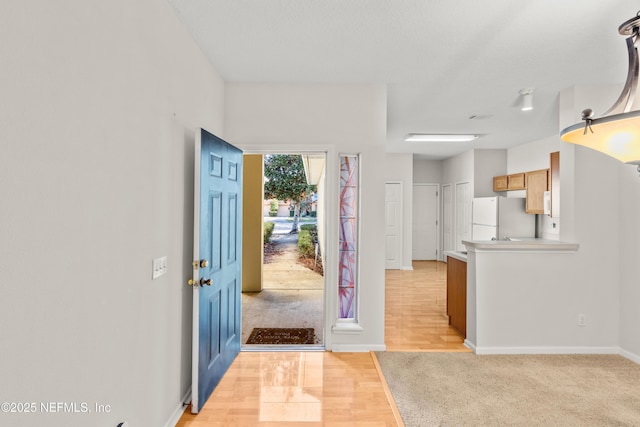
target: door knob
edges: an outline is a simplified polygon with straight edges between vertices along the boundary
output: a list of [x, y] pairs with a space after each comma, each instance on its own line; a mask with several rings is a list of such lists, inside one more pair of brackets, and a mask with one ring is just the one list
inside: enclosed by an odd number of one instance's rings
[[211, 279], [207, 279], [201, 278], [200, 281], [200, 286], [205, 286], [203, 285], [211, 286], [212, 282], [212, 280]]
[[202, 259], [200, 262], [200, 267], [203, 268], [207, 268], [209, 264], [207, 260], [206, 259]]
[[189, 279], [187, 283], [188, 283], [189, 286], [197, 285], [198, 282], [195, 280], [191, 278], [192, 279]]

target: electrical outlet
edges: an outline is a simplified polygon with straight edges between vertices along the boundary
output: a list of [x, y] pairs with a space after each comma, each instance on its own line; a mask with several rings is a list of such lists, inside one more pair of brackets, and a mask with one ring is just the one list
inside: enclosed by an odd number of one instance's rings
[[158, 258], [153, 260], [152, 267], [152, 279], [155, 279], [167, 273], [167, 258], [165, 255], [164, 257]]
[[578, 326], [582, 327], [586, 327], [587, 326], [586, 321], [586, 316], [583, 314], [579, 314], [578, 317]]

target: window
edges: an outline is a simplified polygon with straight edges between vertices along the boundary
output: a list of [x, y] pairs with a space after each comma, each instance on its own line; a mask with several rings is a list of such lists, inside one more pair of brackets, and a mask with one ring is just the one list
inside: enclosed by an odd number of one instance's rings
[[359, 157], [355, 155], [340, 155], [340, 198], [339, 202], [340, 210], [339, 262], [339, 280], [338, 287], [339, 319], [356, 319], [356, 301], [358, 261], [358, 241], [357, 237], [358, 227], [358, 181]]

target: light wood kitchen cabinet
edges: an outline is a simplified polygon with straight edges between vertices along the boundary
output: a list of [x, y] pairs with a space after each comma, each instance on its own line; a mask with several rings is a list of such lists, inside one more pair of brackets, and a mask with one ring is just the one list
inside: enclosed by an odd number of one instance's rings
[[509, 175], [497, 176], [493, 177], [493, 191], [496, 192], [514, 190], [521, 190], [525, 189], [525, 173], [517, 173]]
[[516, 173], [518, 174], [514, 174], [508, 175], [508, 190], [522, 190], [526, 188], [525, 177], [525, 173]]
[[543, 170], [532, 171], [525, 174], [527, 192], [526, 197], [526, 212], [530, 214], [544, 214], [544, 192], [549, 190], [549, 169], [541, 169]]
[[508, 189], [508, 176], [504, 175], [502, 176], [495, 176], [493, 179], [493, 190], [494, 192], [507, 191]]
[[467, 263], [452, 257], [447, 257], [447, 314], [449, 318], [449, 324], [459, 332], [466, 338], [466, 306], [467, 282], [466, 278], [467, 274]]

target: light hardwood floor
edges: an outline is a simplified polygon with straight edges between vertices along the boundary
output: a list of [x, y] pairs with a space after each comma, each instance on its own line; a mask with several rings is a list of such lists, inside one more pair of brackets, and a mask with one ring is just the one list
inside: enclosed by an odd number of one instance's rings
[[434, 261], [413, 261], [413, 271], [401, 270], [387, 270], [385, 281], [385, 343], [388, 351], [455, 351], [470, 352], [468, 348], [463, 345], [463, 339], [454, 328], [449, 326], [446, 314], [446, 263]]
[[[188, 409], [176, 427], [243, 426], [397, 426], [403, 426], [392, 400], [388, 400], [386, 384], [378, 372], [374, 355], [370, 353], [293, 352], [241, 352], [198, 416], [191, 415]], [[469, 351], [462, 343], [462, 338], [448, 324], [446, 313], [446, 263], [419, 261], [413, 263], [414, 271], [387, 270], [386, 275], [385, 337], [388, 351]]]
[[243, 426], [325, 426], [394, 426], [398, 425], [370, 353], [292, 352], [241, 352], [210, 397], [203, 409], [197, 416], [185, 413], [176, 427]]

